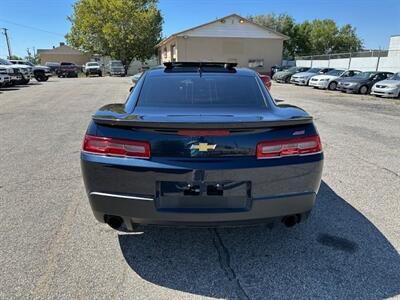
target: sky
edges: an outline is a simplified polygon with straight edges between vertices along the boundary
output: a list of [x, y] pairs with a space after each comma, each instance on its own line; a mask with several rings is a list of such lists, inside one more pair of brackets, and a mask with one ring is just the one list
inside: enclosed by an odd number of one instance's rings
[[[249, 15], [275, 13], [286, 13], [294, 17], [297, 22], [319, 18], [329, 18], [335, 20], [339, 26], [349, 23], [357, 28], [357, 32], [363, 41], [365, 48], [388, 48], [390, 35], [400, 35], [400, 0], [284, 0], [159, 0], [159, 7], [164, 18], [163, 31], [163, 37], [233, 13], [236, 13], [245, 17]], [[64, 40], [64, 35], [70, 30], [70, 24], [67, 20], [67, 16], [72, 14], [72, 6], [75, 1], [71, 0], [0, 0], [0, 28], [8, 28], [10, 38], [12, 53], [21, 56], [26, 56], [26, 48], [52, 48]], [[7, 50], [4, 34], [0, 34], [0, 57], [7, 57]]]

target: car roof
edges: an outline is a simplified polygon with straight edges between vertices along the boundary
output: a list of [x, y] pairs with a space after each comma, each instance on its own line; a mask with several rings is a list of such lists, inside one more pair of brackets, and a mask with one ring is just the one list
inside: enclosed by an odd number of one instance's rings
[[[170, 68], [163, 66], [156, 66], [146, 71], [147, 76], [161, 76], [171, 74], [179, 74], [183, 73], [188, 74], [199, 74], [199, 68], [197, 67], [191, 66], [175, 68]], [[219, 68], [213, 67], [215, 68], [205, 66], [201, 69], [203, 74], [227, 74], [243, 76], [254, 76], [259, 73], [251, 69], [247, 68], [241, 68], [233, 67], [228, 69], [226, 68]]]

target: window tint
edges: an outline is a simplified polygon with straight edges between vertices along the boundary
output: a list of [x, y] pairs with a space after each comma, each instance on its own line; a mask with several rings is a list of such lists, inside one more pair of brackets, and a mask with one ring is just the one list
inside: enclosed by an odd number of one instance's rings
[[185, 106], [202, 107], [206, 106], [217, 107], [265, 107], [265, 103], [258, 84], [255, 77], [225, 75], [210, 75], [208, 76], [203, 74], [202, 76], [198, 75], [153, 76], [145, 78], [138, 102], [137, 106], [152, 106], [150, 107], [171, 106], [180, 107]]
[[332, 70], [326, 73], [326, 75], [339, 76], [344, 72], [343, 70], [339, 70], [333, 69], [335, 70]]

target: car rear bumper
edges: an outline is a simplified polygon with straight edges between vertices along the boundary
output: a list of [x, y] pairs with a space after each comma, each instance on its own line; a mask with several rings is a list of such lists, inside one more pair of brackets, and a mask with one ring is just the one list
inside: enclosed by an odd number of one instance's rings
[[110, 75], [125, 75], [125, 72], [121, 71], [112, 71], [111, 70]]
[[156, 208], [157, 199], [126, 195], [91, 192], [89, 195], [89, 201], [96, 219], [101, 222], [105, 222], [105, 216], [109, 215], [122, 217], [129, 228], [133, 224], [165, 225], [208, 226], [241, 225], [268, 221], [268, 220], [289, 215], [302, 214], [306, 214], [313, 208], [316, 196], [316, 192], [312, 192], [290, 195], [285, 195], [269, 198], [253, 199], [251, 205], [247, 210], [219, 212], [210, 210], [197, 212], [191, 211], [182, 212], [178, 211], [163, 211]]
[[91, 74], [100, 74], [101, 72], [101, 70], [99, 69], [86, 69], [85, 72]]
[[[289, 215], [306, 213], [312, 209], [320, 184], [323, 161], [323, 153], [317, 154], [302, 158], [288, 158], [263, 161], [261, 167], [252, 167], [240, 166], [240, 160], [236, 164], [240, 167], [233, 167], [231, 162], [191, 164], [191, 167], [179, 160], [167, 162], [148, 161], [139, 159], [131, 159], [99, 156], [82, 152], [81, 157], [82, 171], [86, 189], [93, 212], [98, 221], [105, 222], [105, 217], [110, 215], [122, 217], [127, 225], [134, 223], [143, 224], [176, 225], [213, 226], [228, 224], [244, 224]], [[211, 183], [219, 183], [225, 181], [231, 181], [237, 183], [245, 182], [247, 187], [245, 194], [237, 194], [233, 191], [225, 191], [223, 197], [206, 195], [198, 196], [177, 195], [165, 196], [159, 189], [161, 183], [192, 183], [196, 182]]]

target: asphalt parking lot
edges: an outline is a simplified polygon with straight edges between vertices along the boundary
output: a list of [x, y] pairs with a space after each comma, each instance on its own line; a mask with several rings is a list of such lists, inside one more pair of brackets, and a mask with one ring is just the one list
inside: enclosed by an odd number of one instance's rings
[[281, 224], [241, 228], [201, 229], [146, 228], [141, 232], [129, 234], [115, 232], [106, 225], [97, 223], [92, 215], [85, 193], [80, 172], [79, 153], [84, 133], [92, 112], [103, 104], [125, 101], [130, 85], [129, 78], [98, 78], [61, 79], [53, 78], [44, 83], [33, 83], [28, 86], [0, 90], [0, 229], [1, 233], [0, 254], [0, 299], [183, 299], [207, 297], [236, 299], [297, 298], [381, 299], [400, 295], [400, 100], [380, 99], [369, 96], [352, 95], [273, 83], [272, 95], [286, 103], [301, 106], [314, 116], [324, 144], [325, 160], [323, 179], [316, 206], [307, 222], [288, 230]]

